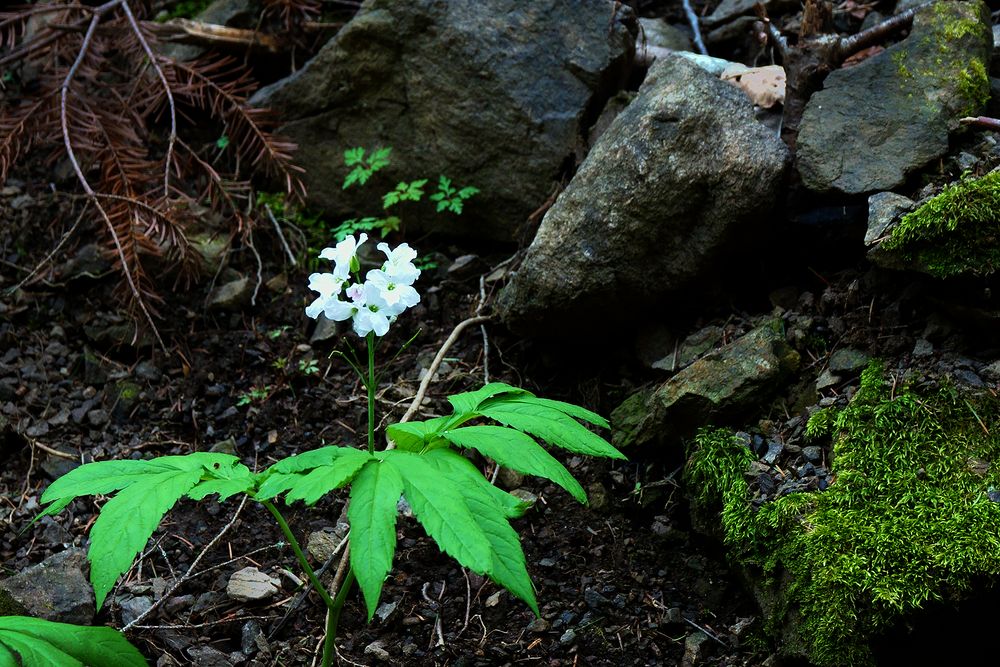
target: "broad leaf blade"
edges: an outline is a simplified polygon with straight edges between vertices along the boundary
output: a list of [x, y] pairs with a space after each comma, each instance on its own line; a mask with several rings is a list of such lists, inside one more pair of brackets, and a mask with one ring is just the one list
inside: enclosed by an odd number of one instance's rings
[[[107, 627], [85, 627], [20, 616], [0, 617], [0, 646], [7, 644], [7, 638], [16, 635], [31, 638], [38, 642], [47, 643], [57, 650], [75, 659], [77, 664], [84, 664], [90, 667], [145, 667], [147, 663], [139, 651], [126, 640], [119, 632]], [[25, 665], [57, 664], [44, 661], [37, 663], [23, 661]], [[4, 658], [0, 652], [0, 665], [5, 665]]]
[[396, 468], [381, 461], [372, 461], [363, 467], [354, 480], [351, 489], [348, 519], [350, 524], [351, 566], [364, 596], [370, 622], [377, 608], [384, 580], [391, 567], [396, 545], [396, 528], [397, 504], [404, 489], [403, 481]]
[[0, 637], [6, 647], [16, 654], [21, 665], [28, 666], [65, 667], [86, 667], [84, 663], [46, 642], [24, 634], [13, 632], [3, 633]]
[[56, 479], [45, 491], [39, 501], [44, 504], [57, 503], [63, 507], [77, 497], [88, 495], [106, 494], [125, 488], [140, 479], [144, 474], [152, 469], [149, 461], [133, 460], [123, 460], [119, 461], [104, 461], [85, 464]]
[[101, 608], [105, 598], [119, 576], [128, 570], [136, 556], [146, 544], [167, 511], [200, 481], [204, 469], [196, 468], [192, 470], [173, 470], [147, 475], [119, 492], [104, 505], [91, 531], [91, 544], [87, 554], [91, 564], [91, 581], [94, 587], [97, 609]]
[[437, 417], [428, 420], [393, 424], [387, 427], [386, 432], [389, 437], [401, 449], [414, 452], [419, 452], [436, 438], [439, 433], [447, 427], [452, 417]]
[[449, 396], [448, 399], [457, 414], [475, 412], [482, 402], [493, 397], [504, 394], [525, 395], [531, 396], [530, 392], [500, 382], [488, 383], [478, 390]]
[[626, 457], [604, 439], [590, 431], [572, 418], [560, 411], [547, 406], [520, 400], [499, 400], [485, 402], [478, 410], [480, 414], [512, 427], [540, 438], [551, 444], [575, 453], [587, 455], [622, 459]]
[[396, 450], [382, 452], [385, 462], [394, 466], [403, 478], [405, 496], [418, 520], [442, 550], [470, 569], [481, 574], [487, 571], [490, 565], [490, 543], [469, 510], [460, 494], [452, 485], [445, 483], [433, 466], [429, 465], [422, 455]]
[[480, 488], [491, 497], [491, 501], [498, 506], [507, 518], [517, 518], [523, 516], [531, 504], [487, 482], [480, 471], [466, 458], [453, 450], [442, 448], [427, 453], [422, 457], [426, 462], [436, 468], [441, 475], [448, 477], [456, 488], [463, 488], [467, 486], [475, 486]]
[[218, 494], [220, 502], [224, 501], [234, 495], [241, 493], [245, 493], [252, 489], [254, 481], [252, 477], [244, 479], [237, 478], [227, 479], [215, 479], [204, 481], [198, 484], [187, 493], [187, 497], [195, 501], [199, 501], [212, 494]]
[[298, 478], [285, 496], [285, 502], [289, 504], [297, 500], [301, 500], [307, 505], [312, 505], [329, 492], [342, 487], [349, 483], [352, 479], [372, 457], [367, 451], [343, 448], [331, 465], [321, 466]]
[[526, 434], [510, 428], [488, 425], [465, 427], [444, 432], [442, 436], [457, 446], [475, 449], [503, 466], [524, 473], [548, 479], [562, 487], [580, 502], [586, 504], [587, 498], [585, 491], [579, 483], [563, 465]]
[[427, 454], [424, 458], [441, 472], [447, 480], [460, 490], [470, 511], [489, 542], [491, 549], [491, 565], [486, 573], [493, 581], [524, 601], [538, 616], [539, 610], [518, 535], [509, 524], [506, 515], [507, 505], [504, 497], [515, 498], [490, 485], [468, 460], [451, 450], [436, 450]]
[[519, 396], [515, 399], [527, 403], [532, 403], [556, 409], [572, 417], [585, 421], [602, 428], [609, 429], [610, 425], [607, 419], [596, 413], [576, 405], [566, 402], [532, 396]]

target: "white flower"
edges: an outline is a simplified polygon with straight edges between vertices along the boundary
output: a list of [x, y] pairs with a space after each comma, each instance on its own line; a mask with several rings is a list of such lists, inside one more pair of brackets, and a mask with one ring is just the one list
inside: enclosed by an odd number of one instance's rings
[[337, 297], [344, 283], [344, 280], [331, 273], [314, 273], [309, 276], [309, 289], [318, 292], [319, 296], [306, 309], [307, 316], [314, 319], [318, 317], [319, 313], [325, 310], [327, 302]]
[[321, 312], [332, 321], [352, 320], [353, 330], [362, 338], [373, 332], [377, 336], [384, 336], [398, 315], [421, 300], [412, 285], [421, 272], [411, 263], [417, 253], [405, 243], [391, 251], [386, 243], [380, 243], [378, 247], [388, 258], [382, 268], [369, 271], [364, 283], [348, 283], [351, 274], [359, 272], [359, 264], [356, 256], [357, 248], [367, 240], [367, 234], [360, 234], [358, 240], [348, 236], [334, 248], [325, 248], [319, 256], [335, 261], [334, 273], [315, 273], [309, 276], [309, 288], [320, 294], [306, 309], [307, 316], [315, 319]]
[[412, 262], [417, 256], [417, 252], [404, 243], [400, 244], [396, 249], [390, 250], [387, 243], [378, 243], [377, 248], [387, 256], [387, 260], [381, 269], [398, 285], [412, 285], [419, 276], [420, 270], [416, 268]]
[[373, 330], [376, 336], [382, 336], [387, 333], [391, 320], [395, 318], [381, 297], [380, 290], [371, 283], [367, 282], [362, 285], [351, 286], [360, 288], [358, 298], [352, 300], [357, 309], [353, 317], [353, 327], [356, 333], [363, 338]]
[[379, 291], [379, 295], [393, 315], [398, 315], [408, 308], [417, 304], [421, 300], [418, 292], [409, 284], [403, 283], [384, 271], [376, 269], [368, 272], [366, 278], [366, 285], [372, 285]]
[[365, 243], [368, 237], [366, 233], [361, 233], [356, 241], [353, 235], [348, 236], [341, 241], [333, 248], [328, 247], [323, 249], [319, 256], [324, 259], [333, 260], [335, 264], [333, 275], [344, 280], [348, 278], [351, 272], [353, 267], [356, 263], [355, 257], [360, 246]]

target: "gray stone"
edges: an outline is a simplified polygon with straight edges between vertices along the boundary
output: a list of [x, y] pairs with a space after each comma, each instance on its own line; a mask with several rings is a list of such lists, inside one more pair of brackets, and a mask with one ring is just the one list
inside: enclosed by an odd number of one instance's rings
[[696, 667], [705, 663], [705, 659], [711, 646], [710, 639], [704, 632], [696, 631], [686, 637], [685, 641], [684, 652], [681, 663], [681, 667]]
[[[253, 99], [253, 104], [281, 109], [286, 122], [279, 131], [299, 144], [295, 160], [304, 167], [311, 203], [330, 211], [370, 213], [377, 209], [380, 192], [401, 180], [450, 176], [459, 186], [474, 185], [481, 192], [467, 204], [466, 222], [435, 213], [431, 202], [413, 207], [419, 214], [407, 218], [408, 230], [420, 229], [512, 241], [520, 224], [548, 198], [594, 111], [626, 81], [637, 30], [631, 9], [609, 0], [544, 0], [528, 3], [517, 0], [410, 0], [372, 0], [296, 74], [261, 90]], [[373, 178], [375, 184], [343, 190], [343, 151], [356, 146], [392, 146], [391, 164]]]
[[867, 366], [870, 361], [870, 357], [863, 352], [852, 348], [842, 348], [835, 351], [830, 357], [828, 366], [831, 371], [836, 373], [840, 372], [851, 373], [859, 371]]
[[822, 449], [818, 446], [807, 446], [802, 448], [802, 454], [809, 462], [816, 463], [820, 463], [822, 456]]
[[824, 80], [823, 90], [813, 94], [804, 110], [797, 140], [797, 165], [805, 186], [816, 191], [837, 191], [853, 195], [900, 186], [909, 174], [944, 154], [949, 148], [949, 131], [955, 129], [962, 116], [978, 115], [988, 97], [989, 83], [986, 74], [992, 48], [989, 13], [984, 3], [977, 0], [969, 2], [939, 2], [918, 12], [909, 37], [855, 66], [836, 70]]
[[226, 654], [210, 646], [197, 646], [188, 649], [187, 653], [193, 667], [232, 667], [233, 663]]
[[208, 300], [209, 308], [215, 310], [236, 310], [242, 308], [250, 302], [254, 286], [249, 277], [241, 277], [241, 278], [225, 283], [213, 291]]
[[52, 621], [82, 625], [91, 625], [96, 611], [93, 591], [83, 571], [87, 566], [86, 553], [83, 549], [71, 548], [50, 557], [38, 564], [27, 568], [18, 574], [0, 581], [0, 607], [5, 606], [5, 600], [11, 600], [23, 607], [28, 615]]
[[256, 601], [270, 599], [277, 591], [281, 581], [262, 572], [255, 567], [249, 566], [233, 573], [227, 584], [226, 593], [231, 599], [239, 601]]
[[739, 89], [713, 77], [679, 56], [672, 56], [655, 62], [634, 101], [614, 120], [545, 217], [523, 263], [500, 294], [498, 308], [507, 326], [522, 334], [568, 335], [620, 317], [634, 323], [636, 312], [649, 312], [651, 303], [682, 292], [691, 298], [691, 288], [717, 274], [720, 257], [757, 228], [774, 203], [784, 170], [786, 151], [784, 143], [754, 120], [751, 102]]
[[879, 192], [869, 197], [868, 203], [869, 207], [868, 226], [864, 240], [865, 246], [871, 246], [887, 235], [890, 229], [905, 213], [913, 210], [916, 202], [906, 197], [890, 192]]
[[636, 392], [612, 412], [612, 442], [619, 448], [654, 442], [668, 435], [684, 436], [699, 426], [718, 418], [737, 415], [760, 405], [799, 364], [798, 353], [789, 347], [782, 336], [772, 326], [763, 326], [700, 359], [655, 389]]
[[995, 382], [1000, 381], [1000, 359], [982, 368], [979, 374], [988, 380]]
[[380, 661], [390, 661], [390, 654], [384, 649], [384, 641], [376, 640], [365, 647], [364, 651], [365, 655], [371, 656]]
[[131, 596], [119, 602], [119, 606], [121, 614], [121, 621], [122, 625], [128, 625], [137, 619], [152, 607], [153, 601], [151, 597], [143, 596], [133, 597]]
[[688, 32], [677, 26], [668, 23], [661, 18], [639, 18], [638, 21], [641, 28], [640, 37], [637, 41], [637, 50], [644, 39], [645, 47], [654, 47], [667, 49], [675, 51], [693, 51], [693, 44]]
[[839, 376], [833, 373], [828, 369], [824, 369], [817, 378], [816, 383], [816, 390], [822, 390], [836, 385], [842, 380]]
[[916, 357], [927, 357], [932, 355], [934, 351], [934, 347], [931, 342], [923, 338], [916, 340], [912, 354]]

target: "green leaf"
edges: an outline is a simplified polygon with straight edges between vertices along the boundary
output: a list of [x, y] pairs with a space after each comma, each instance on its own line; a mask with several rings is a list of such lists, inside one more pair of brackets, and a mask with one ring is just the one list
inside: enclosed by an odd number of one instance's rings
[[512, 399], [502, 396], [487, 401], [477, 409], [479, 413], [497, 421], [540, 438], [551, 444], [575, 453], [620, 459], [626, 458], [607, 441], [587, 429], [572, 418], [557, 409], [528, 400]]
[[[107, 627], [85, 627], [20, 616], [0, 616], [0, 665], [52, 666], [65, 665], [96, 667], [145, 667], [147, 663], [141, 654], [119, 632]], [[11, 653], [21, 657], [18, 662]]]
[[583, 488], [564, 466], [527, 435], [517, 430], [498, 426], [482, 425], [461, 428], [444, 432], [442, 436], [457, 446], [474, 449], [505, 467], [527, 474], [538, 476], [552, 481], [562, 487], [581, 503], [587, 504], [587, 497]]
[[344, 152], [344, 165], [350, 167], [358, 164], [363, 163], [365, 151], [363, 147], [354, 147], [356, 148], [349, 149]]
[[442, 550], [470, 569], [481, 574], [488, 570], [491, 562], [489, 541], [472, 515], [459, 492], [451, 485], [444, 483], [433, 467], [420, 455], [398, 450], [382, 452], [385, 462], [394, 466], [404, 481], [404, 494], [418, 520]]
[[449, 202], [443, 199], [439, 201], [436, 207], [436, 212], [440, 213], [444, 210], [449, 207]]
[[472, 186], [468, 186], [463, 188], [458, 191], [457, 195], [460, 199], [465, 200], [471, 197], [480, 192], [478, 188]]
[[537, 616], [539, 611], [518, 535], [507, 521], [505, 508], [506, 502], [494, 492], [510, 498], [514, 497], [501, 491], [487, 482], [479, 472], [465, 458], [450, 450], [436, 450], [423, 457], [447, 476], [454, 486], [460, 489], [467, 506], [489, 543], [491, 562], [486, 574], [495, 582], [526, 602]]
[[532, 395], [526, 396], [518, 396], [517, 400], [530, 403], [534, 403], [556, 409], [572, 417], [583, 420], [602, 428], [610, 429], [610, 424], [607, 419], [598, 414], [586, 409], [570, 403], [537, 397]]
[[457, 214], [461, 214], [463, 209], [463, 202], [459, 199], [452, 199], [448, 208], [453, 212]]
[[212, 494], [218, 494], [220, 503], [234, 495], [241, 493], [246, 493], [252, 489], [255, 481], [253, 476], [250, 475], [246, 478], [216, 479], [204, 481], [198, 484], [187, 493], [187, 497], [195, 501], [199, 501]]
[[475, 412], [484, 401], [502, 394], [507, 394], [532, 396], [531, 392], [500, 382], [492, 382], [477, 390], [453, 395], [447, 398], [456, 413], [468, 413]]
[[448, 427], [450, 417], [438, 417], [423, 421], [401, 423], [388, 426], [386, 432], [390, 439], [401, 449], [414, 452], [419, 452], [432, 442], [439, 432]]
[[88, 559], [91, 563], [91, 582], [94, 588], [97, 608], [100, 609], [107, 594], [114, 585], [120, 575], [130, 568], [134, 559], [144, 547], [167, 511], [197, 484], [204, 472], [199, 469], [175, 469], [165, 472], [144, 475], [141, 480], [120, 491], [103, 506], [90, 534], [91, 542], [88, 552]]
[[223, 150], [228, 147], [230, 143], [230, 139], [227, 135], [223, 135], [218, 138], [216, 142], [216, 146], [219, 150]]
[[451, 186], [451, 180], [443, 175], [439, 176], [438, 188], [445, 196], [449, 196], [453, 193], [453, 189]]
[[403, 481], [395, 467], [380, 461], [371, 461], [360, 470], [352, 485], [348, 510], [348, 518], [350, 525], [351, 566], [364, 596], [370, 622], [377, 608], [384, 580], [391, 567], [396, 545], [396, 535], [395, 524], [397, 512], [397, 504], [404, 490]]
[[313, 504], [329, 491], [345, 486], [371, 457], [367, 451], [352, 448], [328, 446], [289, 457], [273, 465], [259, 475], [262, 481], [254, 497], [260, 500], [267, 500], [286, 492], [285, 503], [291, 503], [297, 500], [302, 500], [308, 505]]
[[374, 150], [369, 156], [368, 160], [370, 172], [373, 173], [389, 165], [390, 161], [389, 157], [391, 152], [391, 146]]
[[493, 502], [506, 518], [517, 518], [523, 516], [531, 504], [489, 483], [475, 466], [463, 456], [451, 449], [437, 449], [423, 455], [423, 459], [436, 468], [443, 475], [447, 475], [455, 484], [457, 488], [464, 488], [468, 486], [478, 486], [490, 496]]
[[44, 514], [65, 507], [73, 498], [83, 495], [96, 495], [117, 492], [104, 506], [92, 529], [88, 559], [92, 562], [91, 576], [98, 608], [102, 606], [105, 596], [119, 576], [129, 568], [136, 554], [143, 548], [164, 514], [202, 479], [217, 479], [223, 475], [238, 476], [241, 468], [238, 459], [230, 454], [196, 453], [184, 456], [170, 456], [144, 461], [110, 461], [87, 464], [72, 471], [54, 482], [42, 496], [42, 502], [53, 504]]

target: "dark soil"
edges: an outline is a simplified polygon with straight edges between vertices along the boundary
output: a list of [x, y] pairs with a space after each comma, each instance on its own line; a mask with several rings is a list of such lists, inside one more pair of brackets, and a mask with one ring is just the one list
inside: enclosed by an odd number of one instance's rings
[[[9, 293], [58, 244], [60, 231], [44, 223], [61, 204], [35, 185], [17, 184], [0, 199], [3, 217], [12, 222], [0, 231], [0, 348], [0, 425], [4, 424], [0, 494], [4, 509], [0, 553], [5, 574], [12, 574], [72, 545], [84, 546], [100, 500], [78, 500], [59, 515], [30, 525], [47, 484], [82, 461], [151, 457], [217, 449], [235, 452], [251, 469], [324, 444], [358, 444], [366, 419], [365, 395], [347, 366], [330, 352], [358, 342], [353, 333], [310, 346], [312, 323], [303, 314], [307, 270], [283, 266], [279, 246], [261, 230], [256, 245], [264, 250], [263, 281], [285, 275], [288, 286], [261, 287], [256, 305], [237, 312], [205, 312], [207, 285], [166, 295], [160, 329], [171, 350], [116, 342], [131, 326], [113, 295], [119, 275], [108, 268], [80, 276], [76, 240], [60, 251], [33, 281]], [[337, 643], [344, 663], [618, 665], [677, 664], [684, 655], [686, 638], [700, 628], [714, 637], [699, 648], [710, 664], [757, 664], [763, 656], [741, 645], [755, 632], [754, 611], [712, 544], [690, 533], [677, 454], [662, 461], [646, 453], [621, 464], [562, 457], [591, 494], [591, 507], [580, 506], [561, 490], [530, 478], [512, 483], [538, 496], [537, 506], [517, 522], [542, 610], [540, 621], [522, 603], [443, 556], [412, 520], [402, 520], [395, 566], [382, 596], [392, 611], [367, 625], [358, 594], [349, 597]], [[312, 664], [320, 639], [325, 609], [315, 593], [291, 611], [302, 574], [267, 512], [248, 502], [231, 528], [201, 560], [199, 571], [129, 635], [155, 664]], [[400, 418], [415, 392], [419, 376], [455, 325], [474, 312], [479, 298], [479, 273], [463, 280], [440, 268], [421, 277], [422, 303], [401, 319], [382, 345], [385, 351], [402, 344], [405, 332], [420, 327], [421, 335], [388, 369], [378, 397], [383, 423]], [[140, 562], [124, 577], [95, 622], [122, 627], [121, 602], [164, 590], [230, 521], [240, 502], [184, 502], [168, 514]], [[548, 356], [489, 324], [489, 376], [609, 413], [624, 393], [609, 361], [591, 359], [582, 364]], [[478, 329], [468, 329], [450, 351], [421, 413], [427, 417], [445, 410], [445, 395], [478, 387], [484, 380], [484, 344]], [[224, 592], [230, 574], [250, 564], [281, 579], [283, 589], [271, 600], [257, 604], [233, 602]], [[333, 494], [313, 508], [289, 507], [288, 519], [299, 538], [337, 525], [345, 495]], [[252, 277], [256, 268], [237, 250], [230, 263]], [[266, 388], [266, 396], [240, 404], [253, 388]], [[316, 373], [300, 373], [299, 361], [318, 363]], [[503, 257], [485, 257], [484, 268]]]

